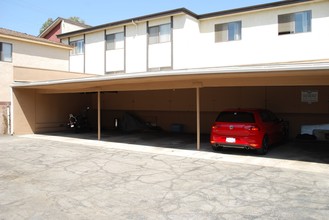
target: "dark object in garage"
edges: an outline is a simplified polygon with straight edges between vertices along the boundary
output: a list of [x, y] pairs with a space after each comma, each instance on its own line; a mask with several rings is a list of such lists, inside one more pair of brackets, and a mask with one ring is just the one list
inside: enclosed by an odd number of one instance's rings
[[148, 128], [147, 124], [141, 119], [135, 115], [131, 114], [132, 113], [125, 112], [123, 115], [121, 120], [119, 126], [122, 131], [128, 132], [139, 131], [144, 130]]
[[317, 140], [316, 136], [315, 135], [305, 134], [298, 134], [296, 137], [297, 140], [306, 141], [313, 141]]

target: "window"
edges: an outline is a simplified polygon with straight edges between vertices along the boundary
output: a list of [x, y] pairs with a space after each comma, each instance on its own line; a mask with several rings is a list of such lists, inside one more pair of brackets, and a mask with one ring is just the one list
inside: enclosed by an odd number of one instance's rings
[[154, 44], [159, 43], [170, 42], [171, 40], [171, 25], [169, 24], [164, 24], [157, 26], [149, 27], [149, 44]]
[[241, 40], [241, 34], [242, 22], [240, 21], [235, 21], [237, 22], [233, 22], [221, 24], [216, 24], [215, 27], [215, 42], [221, 42], [232, 41]]
[[119, 33], [118, 33], [106, 35], [106, 49], [108, 50], [123, 49], [124, 47], [124, 34], [125, 33], [121, 32]]
[[12, 44], [6, 43], [1, 43], [0, 41], [0, 61], [11, 62], [12, 62]]
[[223, 112], [221, 113], [220, 113], [216, 120], [216, 122], [221, 122], [244, 123], [242, 122], [249, 123], [255, 123], [254, 114], [250, 112]]
[[302, 11], [304, 12], [300, 12], [288, 14], [279, 15], [278, 18], [278, 34], [281, 35], [292, 34], [297, 33], [310, 32], [311, 30], [311, 19], [312, 15], [311, 11]]
[[74, 47], [73, 48], [71, 52], [71, 55], [76, 55], [83, 54], [84, 52], [84, 40], [77, 40], [79, 41], [74, 41], [70, 42], [70, 45]]

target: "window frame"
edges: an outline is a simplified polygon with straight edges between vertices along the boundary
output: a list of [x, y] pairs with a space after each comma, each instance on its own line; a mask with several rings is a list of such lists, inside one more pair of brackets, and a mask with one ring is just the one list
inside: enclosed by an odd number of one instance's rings
[[278, 15], [278, 34], [279, 36], [284, 35], [294, 34], [303, 33], [307, 33], [312, 32], [312, 10], [307, 10], [305, 11], [295, 12], [291, 13], [283, 14]]
[[238, 41], [242, 40], [242, 21], [240, 20], [238, 21], [234, 21], [225, 23], [215, 24], [214, 28], [215, 36], [215, 43], [225, 42]]
[[164, 43], [171, 42], [172, 38], [172, 30], [171, 23], [167, 23], [163, 24], [154, 26], [148, 27], [148, 43], [149, 45], [154, 44]]
[[124, 45], [125, 37], [124, 32], [116, 32], [118, 33], [107, 34], [105, 38], [106, 44], [106, 50], [111, 50], [124, 49]]
[[83, 39], [80, 40], [72, 41], [71, 40], [70, 45], [74, 47], [73, 48], [71, 51], [70, 55], [83, 55], [85, 50], [85, 43]]
[[[13, 45], [10, 43], [0, 42], [0, 61], [3, 62], [12, 62], [13, 58]], [[5, 49], [4, 45], [10, 46], [9, 47], [9, 53], [3, 50]], [[8, 57], [6, 56], [9, 55]]]

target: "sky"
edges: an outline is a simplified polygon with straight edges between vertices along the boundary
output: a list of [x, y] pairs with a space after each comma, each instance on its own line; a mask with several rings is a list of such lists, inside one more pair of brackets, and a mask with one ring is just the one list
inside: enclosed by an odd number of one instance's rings
[[57, 0], [53, 1], [39, 0], [0, 0], [0, 27], [9, 29], [37, 36], [42, 25], [49, 17], [54, 20], [58, 17], [68, 18], [74, 16], [79, 17], [89, 25], [94, 26], [141, 16], [165, 11], [184, 7], [197, 14], [202, 14], [231, 9], [279, 1], [280, 0]]

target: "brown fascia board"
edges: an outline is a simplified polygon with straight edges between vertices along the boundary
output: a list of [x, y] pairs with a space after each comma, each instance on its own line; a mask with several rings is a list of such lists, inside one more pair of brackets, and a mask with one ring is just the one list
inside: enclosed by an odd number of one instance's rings
[[221, 16], [235, 14], [247, 12], [251, 11], [262, 10], [270, 8], [272, 8], [284, 6], [301, 3], [315, 1], [313, 0], [285, 0], [281, 1], [263, 4], [252, 6], [228, 10], [216, 12], [204, 14], [198, 16], [198, 19], [204, 19], [208, 18]]
[[77, 35], [104, 29], [115, 26], [123, 25], [124, 24], [131, 23], [132, 21], [136, 22], [144, 20], [153, 19], [159, 17], [171, 15], [179, 13], [184, 13], [193, 17], [197, 19], [204, 19], [221, 16], [235, 14], [252, 11], [261, 10], [278, 7], [314, 1], [315, 0], [283, 0], [281, 1], [275, 2], [257, 5], [240, 8], [227, 10], [204, 14], [198, 15], [191, 11], [185, 8], [180, 8], [153, 14], [137, 17], [119, 21], [96, 26], [89, 28], [76, 31], [58, 35], [57, 38], [63, 38]]
[[180, 13], [184, 13], [189, 15], [195, 18], [198, 18], [198, 15], [189, 10], [185, 8], [178, 8], [180, 9], [169, 10], [171, 11], [166, 11], [158, 13], [141, 16], [123, 20], [115, 22], [107, 23], [102, 25], [96, 26], [89, 28], [84, 29], [71, 32], [58, 35], [56, 36], [59, 38], [63, 38], [85, 33], [92, 32], [99, 30], [105, 29], [111, 27], [130, 23], [135, 22], [151, 19]]

